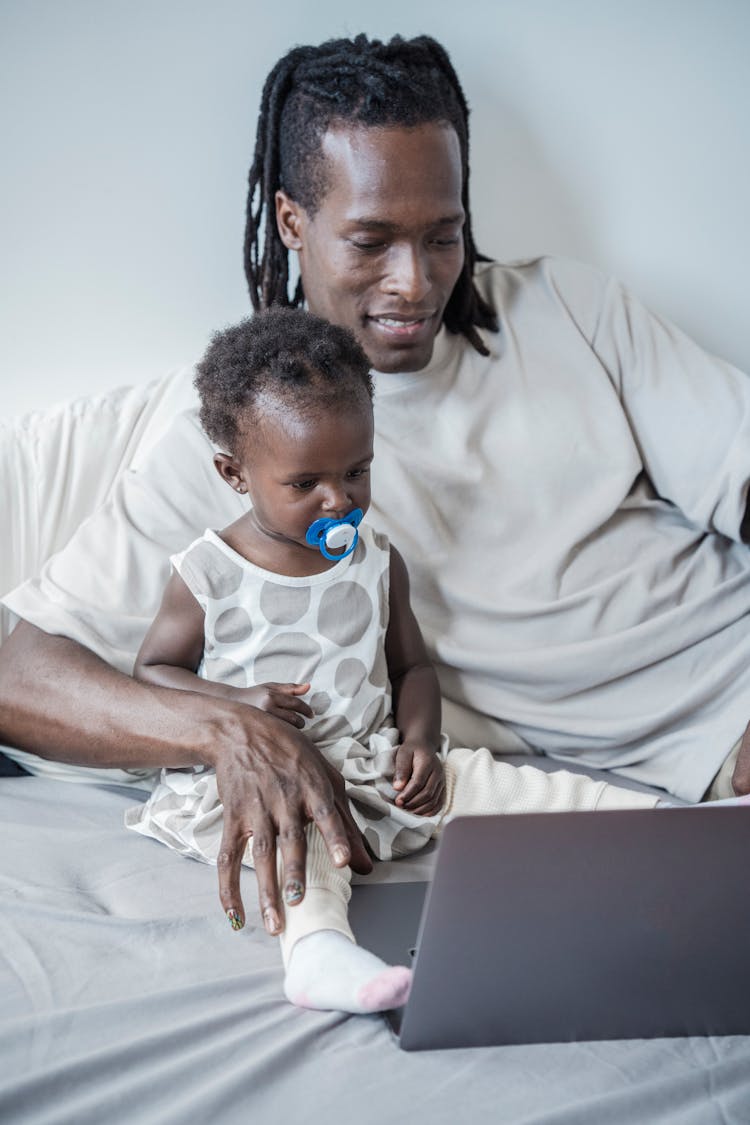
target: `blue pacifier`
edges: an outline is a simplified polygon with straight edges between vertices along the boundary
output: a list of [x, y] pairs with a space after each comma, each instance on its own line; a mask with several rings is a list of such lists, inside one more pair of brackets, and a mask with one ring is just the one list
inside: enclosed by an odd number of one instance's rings
[[[325, 558], [331, 561], [339, 561], [349, 555], [355, 550], [358, 540], [358, 526], [363, 518], [363, 511], [357, 507], [341, 519], [321, 518], [311, 524], [306, 533], [306, 542], [313, 547], [317, 546]], [[342, 552], [335, 554], [330, 553], [331, 549]]]

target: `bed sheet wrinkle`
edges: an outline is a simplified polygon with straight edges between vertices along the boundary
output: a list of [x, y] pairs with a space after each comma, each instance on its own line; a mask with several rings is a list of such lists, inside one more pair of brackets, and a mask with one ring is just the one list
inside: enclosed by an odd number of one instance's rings
[[[543, 1117], [545, 1125], [568, 1125], [571, 1121], [585, 1125], [599, 1125], [604, 1118], [601, 1111], [606, 1104], [606, 1125], [632, 1125], [634, 1121], [663, 1122], [678, 1125], [746, 1125], [750, 1119], [750, 1101], [748, 1097], [746, 1060], [735, 1060], [706, 1071], [698, 1071], [691, 1067], [687, 1057], [682, 1057], [679, 1070], [672, 1074], [659, 1074], [628, 1089], [610, 1093], [605, 1090], [563, 1108], [563, 1116]], [[638, 1040], [647, 1051], [649, 1045], [671, 1043], [675, 1040]]]
[[[2, 953], [2, 964], [0, 968], [0, 994], [3, 999], [3, 1008], [6, 1014], [2, 1022], [9, 1018], [12, 1029], [15, 1022], [14, 1017], [9, 1014], [30, 1009], [36, 1013], [50, 1011], [54, 1002], [50, 979], [43, 963], [32, 946], [23, 940], [16, 930], [4, 917], [0, 916], [0, 949]], [[31, 1037], [28, 1043], [25, 1063], [27, 1067], [38, 1066], [49, 1053], [51, 1046], [51, 1032], [42, 1023], [37, 1034]], [[17, 1038], [17, 1031], [12, 1031], [13, 1037]]]
[[[146, 1122], [230, 1120], [228, 1116], [194, 1116], [196, 1097], [205, 1101], [212, 1087], [212, 1075], [218, 1075], [222, 1100], [233, 1093], [221, 1079], [232, 1066], [246, 1080], [248, 1051], [254, 1050], [248, 1039], [248, 1020], [251, 1016], [258, 1035], [277, 1024], [283, 1010], [277, 1002], [278, 981], [272, 990], [264, 979], [261, 996], [250, 1006], [250, 992], [235, 975], [217, 987], [217, 982], [190, 984], [145, 998], [135, 995], [114, 1005], [108, 1003], [54, 1016], [54, 1034], [59, 1056], [43, 1073], [32, 1073], [11, 1085], [0, 1076], [0, 1121], [46, 1121], [48, 1107], [59, 1103], [60, 1092], [65, 1090], [64, 1113], [48, 1119], [83, 1124], [103, 1121]], [[72, 1016], [74, 1036], [64, 1036], [64, 1026]], [[179, 1094], [187, 1085], [189, 1097], [183, 1104]], [[102, 1043], [102, 1029], [107, 1027], [108, 1037]], [[75, 1048], [66, 1058], [66, 1048]]]

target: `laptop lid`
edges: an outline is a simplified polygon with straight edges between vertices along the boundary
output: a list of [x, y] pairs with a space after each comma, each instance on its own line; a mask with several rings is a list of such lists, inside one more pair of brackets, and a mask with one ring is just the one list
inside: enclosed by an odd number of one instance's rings
[[[750, 902], [745, 883], [750, 844], [750, 809], [711, 808], [509, 815], [456, 818], [444, 831], [417, 938], [412, 991], [402, 1015], [400, 1045], [412, 1049], [644, 1037], [750, 1033], [750, 980], [746, 966], [750, 943]], [[385, 912], [394, 943], [408, 956], [410, 940], [403, 931], [397, 900]], [[402, 903], [419, 895], [422, 885], [402, 884]], [[369, 927], [360, 925], [359, 939], [369, 945]]]

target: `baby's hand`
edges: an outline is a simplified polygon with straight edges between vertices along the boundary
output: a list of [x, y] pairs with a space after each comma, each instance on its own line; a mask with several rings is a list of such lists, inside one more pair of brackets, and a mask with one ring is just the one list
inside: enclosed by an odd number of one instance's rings
[[428, 816], [433, 815], [439, 811], [445, 799], [445, 784], [443, 766], [435, 748], [422, 743], [404, 741], [397, 750], [393, 785], [399, 792], [394, 804], [418, 815]]
[[299, 698], [310, 690], [310, 684], [282, 683], [269, 682], [245, 689], [239, 689], [237, 693], [243, 702], [267, 712], [298, 728], [304, 727], [304, 717], [311, 718], [314, 714], [310, 706]]

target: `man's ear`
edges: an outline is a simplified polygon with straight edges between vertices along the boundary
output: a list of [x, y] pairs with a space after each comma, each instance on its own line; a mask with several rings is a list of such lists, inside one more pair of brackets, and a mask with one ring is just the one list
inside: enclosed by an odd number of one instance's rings
[[302, 246], [302, 232], [304, 209], [281, 190], [277, 190], [275, 194], [276, 220], [279, 235], [285, 247], [290, 250], [300, 250]]
[[247, 485], [238, 462], [231, 455], [224, 453], [215, 453], [213, 459], [214, 465], [221, 478], [233, 488], [237, 492], [243, 494], [247, 493]]

